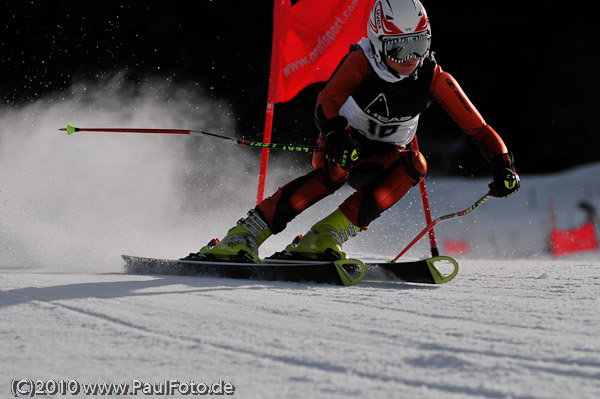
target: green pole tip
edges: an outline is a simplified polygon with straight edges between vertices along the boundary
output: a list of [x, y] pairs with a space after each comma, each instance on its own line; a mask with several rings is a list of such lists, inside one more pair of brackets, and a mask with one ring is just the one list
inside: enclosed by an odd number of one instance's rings
[[75, 131], [76, 133], [76, 128], [71, 125], [68, 124], [66, 130], [67, 134], [70, 135], [74, 133]]

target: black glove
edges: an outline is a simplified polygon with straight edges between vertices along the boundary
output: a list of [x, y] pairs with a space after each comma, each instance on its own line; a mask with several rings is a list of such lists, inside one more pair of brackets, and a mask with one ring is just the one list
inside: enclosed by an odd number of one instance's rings
[[515, 170], [512, 153], [507, 153], [494, 156], [491, 161], [493, 180], [489, 185], [491, 195], [497, 197], [508, 197], [514, 194], [520, 188], [520, 179]]
[[329, 132], [326, 135], [324, 152], [329, 161], [334, 163], [338, 163], [342, 169], [347, 170], [358, 161], [360, 154], [360, 147], [358, 142], [354, 140], [347, 129], [348, 123], [346, 119], [342, 116], [338, 116], [327, 121], [323, 127], [325, 132]]
[[360, 148], [358, 142], [352, 138], [349, 132], [345, 131], [334, 131], [327, 134], [325, 144], [325, 153], [327, 157], [331, 162], [339, 164], [342, 169], [347, 170], [358, 161], [360, 153]]

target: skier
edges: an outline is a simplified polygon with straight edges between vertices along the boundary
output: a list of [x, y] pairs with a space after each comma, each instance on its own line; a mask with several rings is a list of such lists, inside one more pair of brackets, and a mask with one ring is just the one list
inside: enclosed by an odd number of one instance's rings
[[258, 247], [270, 236], [284, 230], [288, 222], [321, 199], [335, 192], [347, 182], [361, 186], [332, 213], [314, 225], [307, 234], [286, 247], [280, 256], [311, 260], [324, 259], [333, 260], [346, 258], [341, 245], [360, 231], [367, 229], [370, 223], [398, 201], [423, 178], [428, 168], [422, 153], [410, 149], [409, 145], [415, 135], [420, 115], [435, 99], [473, 140], [491, 164], [493, 179], [489, 186], [491, 194], [498, 197], [508, 197], [518, 190], [520, 182], [512, 157], [500, 136], [487, 124], [451, 75], [441, 69], [430, 50], [431, 30], [425, 9], [418, 0], [376, 0], [372, 9], [368, 24], [368, 35], [351, 48], [319, 95], [316, 103], [315, 120], [320, 132], [318, 144], [325, 152], [314, 152], [312, 163], [314, 170], [289, 182], [248, 212], [248, 216], [237, 223], [220, 242], [213, 240], [197, 253], [188, 255], [187, 259], [259, 262]]

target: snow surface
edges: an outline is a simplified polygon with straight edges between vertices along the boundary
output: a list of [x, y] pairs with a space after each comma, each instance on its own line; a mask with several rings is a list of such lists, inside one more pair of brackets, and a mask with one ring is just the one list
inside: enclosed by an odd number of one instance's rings
[[353, 287], [341, 287], [173, 276], [136, 276], [113, 273], [64, 273], [6, 270], [2, 273], [1, 311], [2, 395], [8, 396], [10, 378], [20, 378], [126, 382], [137, 380], [156, 382], [172, 379], [214, 382], [222, 379], [235, 385], [235, 398], [383, 398], [596, 398], [600, 396], [599, 285], [597, 263], [577, 261], [486, 261], [462, 260], [460, 275], [445, 287], [365, 282]]
[[[75, 380], [80, 382], [159, 383], [166, 379], [212, 383], [221, 380], [234, 385], [236, 398], [600, 398], [600, 279], [600, 254], [596, 251], [553, 260], [548, 254], [549, 200], [553, 200], [558, 228], [572, 228], [584, 222], [586, 216], [577, 205], [582, 199], [600, 207], [600, 163], [545, 176], [522, 176], [521, 191], [509, 199], [492, 198], [469, 216], [441, 223], [436, 229], [440, 245], [446, 239], [468, 239], [470, 253], [456, 256], [461, 271], [452, 282], [439, 286], [366, 281], [351, 287], [174, 276], [124, 275], [120, 254], [176, 258], [196, 250], [214, 236], [221, 236], [254, 205], [257, 166], [255, 152], [210, 139], [175, 136], [80, 134], [69, 136], [57, 130], [69, 123], [80, 126], [200, 128], [232, 135], [234, 118], [226, 105], [207, 99], [202, 90], [183, 91], [154, 80], [129, 94], [117, 75], [96, 85], [81, 83], [67, 92], [20, 108], [0, 110], [0, 206], [0, 376], [0, 397], [9, 398], [12, 379]], [[351, 256], [367, 259], [391, 259], [425, 226], [417, 187], [344, 248]], [[432, 176], [427, 181], [434, 217], [464, 209], [486, 192], [487, 179], [451, 179]], [[266, 241], [264, 255], [281, 248], [337, 206], [351, 191], [343, 189], [293, 221], [285, 232]], [[308, 169], [290, 168], [284, 157], [274, 154], [268, 181], [267, 193]], [[426, 237], [405, 256], [409, 260], [428, 256], [429, 249]]]

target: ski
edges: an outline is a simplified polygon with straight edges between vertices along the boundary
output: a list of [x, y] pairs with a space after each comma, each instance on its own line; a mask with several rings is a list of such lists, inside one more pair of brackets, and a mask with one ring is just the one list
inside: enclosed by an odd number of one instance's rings
[[416, 261], [406, 262], [367, 263], [368, 273], [368, 277], [375, 279], [378, 275], [383, 274], [380, 279], [387, 280], [398, 280], [406, 282], [428, 284], [442, 284], [451, 281], [458, 273], [458, 262], [449, 256], [436, 256], [430, 258]]
[[126, 261], [125, 271], [129, 273], [135, 273], [193, 275], [211, 277], [274, 281], [303, 282], [309, 282], [349, 286], [356, 284], [362, 280], [366, 273], [366, 267], [362, 262], [354, 259], [349, 259], [334, 261], [308, 261], [264, 260], [259, 263], [252, 263], [217, 261], [177, 260], [147, 258], [123, 255], [121, 257]]
[[[441, 284], [452, 280], [458, 272], [458, 263], [450, 257], [442, 256], [411, 262], [364, 263], [355, 259], [349, 259], [329, 261], [264, 260], [258, 263], [250, 263], [214, 261], [182, 260], [161, 259], [121, 255], [125, 262], [125, 272], [133, 274], [167, 274], [272, 281], [301, 282], [350, 286], [358, 283], [365, 279], [383, 281], [398, 281], [427, 284]], [[450, 263], [452, 270], [448, 273], [443, 273], [435, 264], [439, 262]]]

